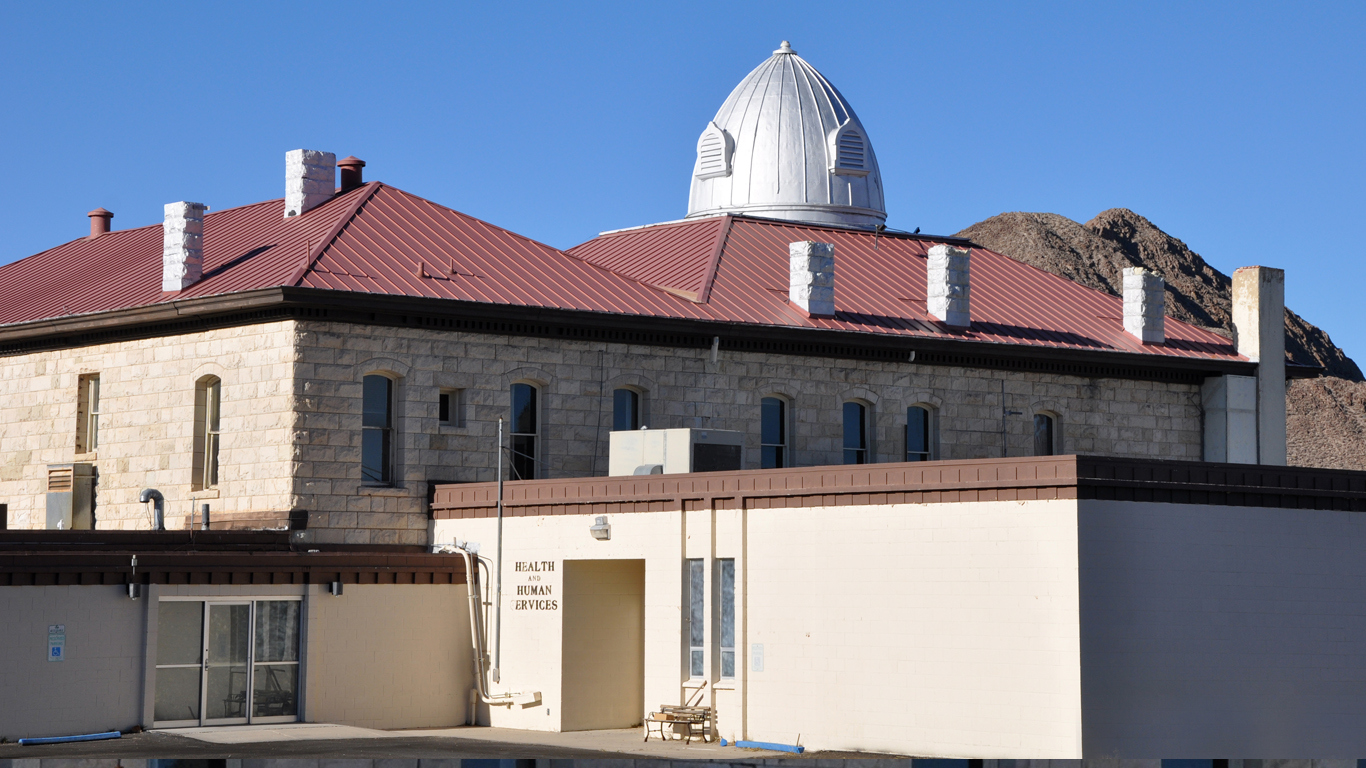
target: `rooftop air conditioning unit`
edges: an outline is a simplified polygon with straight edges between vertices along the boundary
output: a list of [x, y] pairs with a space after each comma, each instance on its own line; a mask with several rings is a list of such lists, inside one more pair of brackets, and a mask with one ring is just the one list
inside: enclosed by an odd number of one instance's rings
[[48, 464], [46, 503], [47, 518], [46, 529], [89, 530], [94, 529], [94, 467], [89, 463]]
[[681, 428], [679, 429], [615, 431], [610, 434], [609, 453], [609, 476], [618, 476], [639, 474], [678, 473], [741, 470], [744, 432], [723, 430]]

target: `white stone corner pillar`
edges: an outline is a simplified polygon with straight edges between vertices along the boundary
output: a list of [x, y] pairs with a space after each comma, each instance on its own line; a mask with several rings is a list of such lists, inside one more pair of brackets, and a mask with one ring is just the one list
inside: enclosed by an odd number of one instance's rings
[[809, 241], [792, 242], [789, 247], [790, 265], [790, 287], [789, 298], [791, 303], [811, 316], [833, 317], [835, 313], [834, 290], [834, 244]]
[[1287, 461], [1286, 436], [1286, 408], [1284, 304], [1284, 269], [1254, 266], [1239, 268], [1233, 274], [1233, 321], [1237, 351], [1258, 364], [1256, 379], [1257, 463], [1269, 465], [1285, 465]]
[[1122, 270], [1123, 292], [1123, 322], [1125, 331], [1146, 344], [1165, 344], [1165, 282], [1162, 277], [1147, 269], [1131, 267]]
[[286, 188], [284, 217], [288, 218], [302, 214], [330, 199], [336, 191], [336, 158], [334, 153], [302, 149], [286, 152]]
[[928, 254], [927, 310], [930, 315], [951, 327], [968, 328], [971, 324], [970, 299], [970, 250], [943, 244], [930, 247]]
[[163, 265], [162, 288], [163, 292], [178, 292], [201, 279], [203, 272], [203, 236], [204, 214], [208, 207], [201, 203], [180, 201], [164, 205], [163, 240]]

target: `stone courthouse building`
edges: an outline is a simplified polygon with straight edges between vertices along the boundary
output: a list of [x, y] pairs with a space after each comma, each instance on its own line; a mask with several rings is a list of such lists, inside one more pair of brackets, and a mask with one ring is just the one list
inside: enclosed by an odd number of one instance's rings
[[1361, 596], [1341, 586], [1364, 579], [1366, 474], [1285, 468], [1283, 272], [1254, 266], [1234, 274], [1235, 339], [1165, 317], [1162, 280], [1142, 270], [1126, 270], [1122, 298], [1100, 293], [959, 239], [890, 230], [872, 137], [839, 92], [785, 43], [736, 87], [698, 137], [686, 218], [608, 233], [562, 251], [372, 179], [359, 159], [303, 149], [286, 153], [284, 198], [221, 210], [201, 202], [168, 202], [162, 225], [114, 231], [108, 210], [90, 212], [90, 233], [0, 268], [0, 528], [1, 737], [109, 729], [316, 720], [389, 728], [483, 723], [544, 730], [632, 727], [666, 704], [705, 702], [709, 735], [920, 755], [1003, 757], [1306, 755], [1316, 746], [1366, 751]]

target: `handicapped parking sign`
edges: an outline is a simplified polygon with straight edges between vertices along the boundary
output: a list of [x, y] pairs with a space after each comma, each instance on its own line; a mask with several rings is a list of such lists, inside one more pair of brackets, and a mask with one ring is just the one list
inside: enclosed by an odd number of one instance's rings
[[65, 638], [65, 624], [59, 624], [57, 625], [49, 625], [48, 630], [48, 662], [60, 662], [64, 660]]

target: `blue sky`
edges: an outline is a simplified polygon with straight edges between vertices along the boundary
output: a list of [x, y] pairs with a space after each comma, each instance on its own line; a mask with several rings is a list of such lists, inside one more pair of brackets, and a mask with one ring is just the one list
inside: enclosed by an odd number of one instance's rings
[[1366, 363], [1366, 329], [1357, 321], [1366, 268], [1361, 238], [1366, 114], [1366, 4], [708, 3], [534, 4], [296, 3], [0, 5], [0, 98], [6, 109], [0, 132], [9, 181], [0, 191], [0, 264], [86, 234], [88, 209], [112, 209], [117, 229], [158, 223], [164, 202], [196, 199], [218, 210], [282, 195], [283, 153], [299, 146], [361, 156], [368, 175], [558, 247], [572, 246], [603, 230], [679, 218], [685, 213], [695, 139], [734, 85], [784, 39], [840, 88], [867, 126], [881, 165], [891, 226], [947, 234], [1005, 210], [1049, 211], [1083, 222], [1107, 207], [1129, 207], [1184, 241], [1222, 271], [1259, 263], [1287, 269], [1287, 303]]

